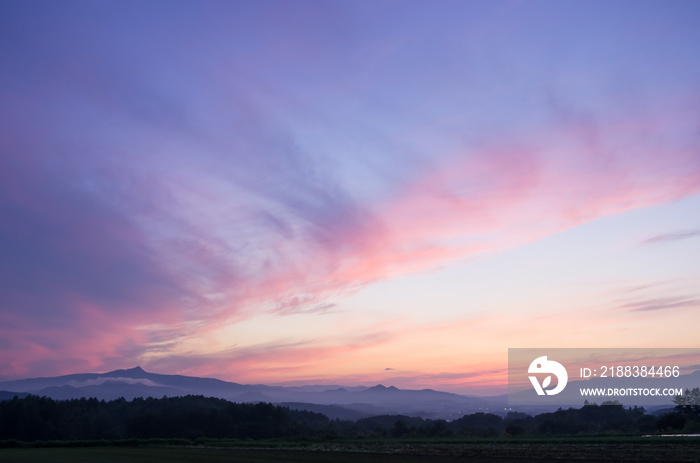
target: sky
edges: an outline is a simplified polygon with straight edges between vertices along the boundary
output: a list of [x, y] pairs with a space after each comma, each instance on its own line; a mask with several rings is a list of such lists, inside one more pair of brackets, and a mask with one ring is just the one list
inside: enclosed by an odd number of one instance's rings
[[150, 372], [214, 377], [239, 383], [385, 385], [473, 394], [504, 392], [508, 348], [571, 347], [697, 348], [700, 311], [700, 3], [694, 1], [310, 1], [129, 1], [72, 1], [0, 0], [0, 380], [141, 367]]

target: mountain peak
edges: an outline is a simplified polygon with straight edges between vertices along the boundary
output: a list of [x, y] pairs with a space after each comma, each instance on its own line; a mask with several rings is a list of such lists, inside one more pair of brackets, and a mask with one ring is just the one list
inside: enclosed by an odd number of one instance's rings
[[100, 376], [111, 377], [120, 377], [125, 376], [131, 378], [145, 378], [150, 374], [144, 370], [139, 366], [128, 369], [116, 370], [100, 375]]
[[379, 384], [375, 386], [368, 389], [366, 390], [371, 391], [398, 391], [399, 389], [393, 386], [386, 387], [381, 384]]

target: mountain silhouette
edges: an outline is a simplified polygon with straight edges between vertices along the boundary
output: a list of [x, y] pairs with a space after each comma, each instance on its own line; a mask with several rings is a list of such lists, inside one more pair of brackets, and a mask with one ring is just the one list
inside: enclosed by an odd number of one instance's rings
[[132, 368], [115, 370], [105, 373], [87, 373], [50, 377], [32, 378], [0, 382], [1, 400], [18, 395], [32, 394], [61, 400], [94, 397], [98, 399], [113, 400], [122, 397], [129, 400], [139, 397], [171, 397], [191, 395], [222, 398], [235, 402], [263, 402], [294, 404], [295, 409], [324, 410], [336, 417], [358, 417], [392, 413], [435, 418], [455, 419], [469, 412], [502, 409], [503, 399], [480, 398], [427, 389], [421, 390], [406, 390], [391, 386], [378, 385], [371, 387], [322, 386], [318, 385], [287, 387], [260, 385], [246, 385], [209, 378], [151, 373], [137, 366]]

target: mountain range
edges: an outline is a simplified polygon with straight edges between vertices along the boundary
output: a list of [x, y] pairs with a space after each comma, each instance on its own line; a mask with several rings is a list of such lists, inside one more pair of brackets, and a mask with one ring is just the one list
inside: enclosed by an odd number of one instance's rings
[[73, 374], [63, 376], [34, 378], [0, 382], [0, 400], [31, 394], [48, 397], [59, 400], [94, 397], [101, 400], [111, 400], [122, 398], [129, 400], [139, 397], [172, 397], [190, 395], [200, 395], [247, 403], [268, 402], [325, 414], [331, 418], [352, 419], [385, 414], [399, 414], [429, 418], [455, 419], [465, 414], [477, 412], [498, 412], [504, 410], [505, 396], [489, 398], [462, 395], [429, 389], [417, 390], [400, 389], [393, 386], [378, 385], [370, 387], [321, 386], [317, 385], [290, 387], [259, 385], [246, 385], [214, 379], [179, 375], [166, 375], [147, 372], [140, 367], [102, 373]]
[[[453, 420], [470, 413], [484, 412], [502, 415], [508, 411], [521, 411], [529, 413], [540, 413], [554, 410], [560, 406], [583, 406], [583, 397], [577, 396], [579, 387], [608, 387], [600, 378], [583, 381], [570, 381], [563, 393], [555, 397], [540, 398], [530, 389], [511, 393], [510, 400], [506, 394], [488, 397], [463, 395], [429, 389], [413, 390], [381, 385], [346, 387], [335, 385], [314, 385], [289, 387], [261, 385], [247, 385], [210, 378], [150, 373], [138, 367], [101, 373], [91, 373], [24, 379], [0, 382], [0, 401], [32, 394], [62, 400], [93, 397], [102, 400], [172, 397], [190, 395], [200, 395], [247, 403], [268, 402], [296, 409], [322, 413], [331, 418], [355, 420], [363, 417], [381, 415], [405, 415], [425, 418]], [[636, 405], [645, 406], [649, 410], [672, 407], [671, 397], [624, 397], [616, 399], [627, 406]], [[674, 379], [672, 386], [686, 388], [700, 386], [700, 370]], [[625, 378], [615, 382], [616, 387], [654, 387], [659, 385], [658, 380]], [[616, 398], [588, 397], [591, 403], [599, 403]]]

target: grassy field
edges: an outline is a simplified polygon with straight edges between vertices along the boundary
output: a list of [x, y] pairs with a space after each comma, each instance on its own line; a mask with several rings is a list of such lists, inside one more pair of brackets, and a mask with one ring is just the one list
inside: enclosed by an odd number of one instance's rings
[[[228, 462], [250, 463], [277, 462], [310, 462], [353, 463], [359, 461], [371, 463], [418, 462], [450, 463], [455, 462], [483, 463], [496, 461], [503, 463], [522, 461], [559, 462], [569, 460], [584, 462], [619, 461], [685, 462], [700, 463], [700, 438], [606, 438], [535, 439], [507, 439], [475, 441], [455, 440], [393, 440], [371, 442], [345, 441], [318, 443], [308, 443], [301, 447], [290, 442], [258, 442], [240, 443], [221, 441], [222, 447], [211, 441], [207, 446], [83, 447], [41, 448], [14, 448], [0, 449], [0, 462], [27, 463], [44, 463], [82, 462], [99, 463], [132, 462], [136, 463], [197, 462], [209, 463]], [[251, 445], [263, 445], [268, 448], [245, 448]]]

